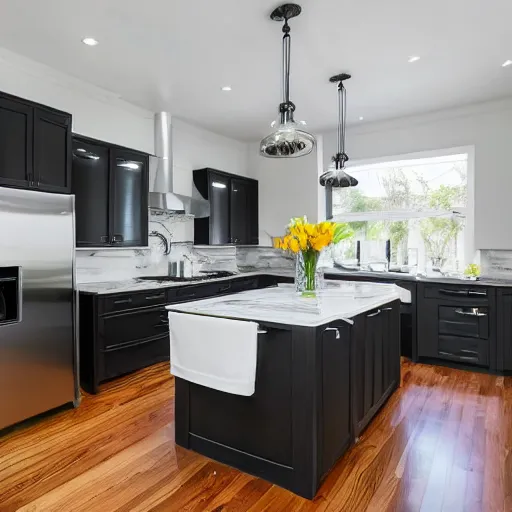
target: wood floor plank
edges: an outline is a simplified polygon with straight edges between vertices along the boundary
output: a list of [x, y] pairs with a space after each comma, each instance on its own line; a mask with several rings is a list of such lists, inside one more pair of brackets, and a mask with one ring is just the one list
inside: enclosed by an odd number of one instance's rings
[[402, 366], [403, 387], [394, 394], [373, 422], [327, 477], [314, 500], [306, 500], [269, 483], [174, 445], [174, 380], [169, 374], [169, 364], [157, 365], [105, 385], [98, 396], [85, 395], [81, 407], [25, 424], [0, 438], [0, 512], [81, 512], [220, 511], [240, 512], [281, 511], [304, 512], [425, 511], [468, 512], [507, 512], [512, 510], [512, 379], [405, 362]]

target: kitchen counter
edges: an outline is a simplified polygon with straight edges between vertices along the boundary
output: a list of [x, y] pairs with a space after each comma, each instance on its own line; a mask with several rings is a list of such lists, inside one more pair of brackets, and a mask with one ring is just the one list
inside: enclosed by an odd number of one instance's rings
[[293, 285], [281, 284], [277, 287], [242, 292], [232, 295], [217, 297], [181, 304], [167, 306], [168, 310], [187, 313], [230, 318], [308, 327], [316, 327], [337, 320], [343, 320], [350, 323], [353, 317], [381, 306], [392, 301], [399, 300], [407, 303], [411, 301], [411, 293], [393, 284], [375, 283], [363, 283], [327, 280], [324, 289], [317, 291], [317, 298], [303, 298], [297, 294]]
[[95, 294], [109, 294], [127, 292], [150, 290], [155, 289], [179, 287], [204, 284], [215, 282], [229, 281], [238, 278], [263, 275], [273, 275], [281, 277], [294, 277], [295, 272], [288, 269], [274, 269], [276, 270], [264, 271], [262, 270], [258, 271], [242, 272], [229, 276], [218, 278], [213, 278], [187, 282], [183, 281], [178, 282], [168, 281], [149, 280], [136, 278], [120, 281], [102, 282], [80, 283], [76, 286], [80, 292]]
[[[368, 283], [325, 280], [326, 287], [319, 291], [316, 299], [298, 297], [293, 284], [257, 289], [165, 306], [167, 310], [187, 313], [191, 317], [202, 315], [256, 321], [260, 327], [257, 337], [257, 358], [254, 395], [242, 396], [221, 391], [175, 376], [175, 436], [176, 444], [279, 485], [309, 499], [313, 498], [326, 475], [371, 421], [400, 384], [400, 300], [411, 301], [410, 293], [391, 283]], [[213, 332], [204, 332], [204, 346], [217, 342]], [[229, 360], [230, 353], [222, 353], [222, 358]], [[237, 340], [241, 345], [248, 341], [242, 338]]]
[[512, 287], [512, 280], [507, 280], [483, 278], [477, 280], [473, 279], [469, 279], [439, 276], [435, 276], [429, 277], [398, 272], [381, 272], [359, 271], [352, 271], [335, 268], [324, 268], [325, 275], [338, 275], [356, 277], [372, 278], [382, 280], [399, 280], [415, 282], [428, 282], [446, 284], [456, 284], [470, 286], [485, 286]]
[[[155, 281], [143, 280], [136, 278], [121, 281], [101, 282], [79, 283], [76, 288], [81, 292], [95, 294], [109, 294], [125, 292], [141, 291], [154, 289], [176, 287], [219, 281], [224, 281], [246, 276], [271, 275], [286, 277], [294, 277], [295, 272], [289, 268], [270, 268], [246, 271], [242, 271], [232, 276], [187, 282]], [[442, 277], [424, 277], [395, 272], [378, 272], [350, 271], [334, 268], [325, 268], [324, 272], [327, 279], [331, 276], [344, 276], [358, 278], [358, 277], [382, 280], [441, 283], [472, 286], [512, 287], [512, 280], [503, 280], [483, 279], [477, 280]]]

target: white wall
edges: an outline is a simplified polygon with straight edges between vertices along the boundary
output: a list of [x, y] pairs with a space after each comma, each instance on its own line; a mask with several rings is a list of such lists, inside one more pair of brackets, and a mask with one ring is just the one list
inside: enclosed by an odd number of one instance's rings
[[[474, 240], [476, 249], [512, 249], [512, 230], [508, 226], [512, 217], [512, 166], [511, 162], [512, 146], [512, 99], [507, 99], [439, 112], [426, 115], [361, 126], [347, 130], [347, 151], [352, 161], [399, 155], [423, 151], [443, 149], [460, 146], [474, 146], [475, 156], [474, 211]], [[324, 135], [324, 162], [328, 162], [336, 147], [336, 132], [331, 132]], [[312, 192], [309, 202], [314, 201]]]
[[258, 154], [259, 143], [254, 143], [249, 146], [249, 158], [250, 176], [259, 181], [259, 217], [260, 245], [270, 245], [270, 236], [281, 236], [292, 217], [307, 215], [309, 220], [316, 222], [319, 217], [318, 178], [317, 150], [315, 150], [309, 155], [298, 158], [280, 159], [264, 158]]
[[73, 117], [73, 131], [80, 134], [151, 153], [154, 149], [153, 126], [153, 113], [130, 104], [122, 100], [115, 94], [60, 72], [54, 69], [4, 49], [0, 48], [0, 90], [20, 97], [34, 101], [71, 113]]
[[194, 126], [174, 117], [172, 121], [173, 152], [174, 192], [189, 195], [192, 191], [192, 170], [208, 167], [243, 176], [248, 176], [248, 144], [225, 137]]

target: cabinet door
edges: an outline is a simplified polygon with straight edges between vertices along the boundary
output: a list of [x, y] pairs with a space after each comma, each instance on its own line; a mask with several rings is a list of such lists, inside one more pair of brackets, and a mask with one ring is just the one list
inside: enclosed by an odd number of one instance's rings
[[71, 116], [67, 114], [54, 112], [40, 108], [36, 108], [34, 114], [34, 180], [38, 189], [50, 192], [71, 193]]
[[498, 371], [512, 371], [512, 289], [508, 288], [498, 290], [497, 295], [497, 337], [496, 366]]
[[232, 243], [232, 237], [230, 233], [230, 179], [219, 174], [211, 172], [209, 176], [210, 220], [210, 244], [215, 245]]
[[111, 174], [110, 178], [111, 194], [110, 216], [111, 220], [111, 243], [117, 246], [145, 246], [148, 242], [148, 161], [146, 156], [139, 153], [126, 150], [111, 149]]
[[21, 102], [0, 96], [0, 185], [14, 186], [28, 188], [33, 180], [33, 108]]
[[259, 244], [259, 209], [258, 186], [258, 182], [254, 180], [248, 181], [249, 194], [248, 198], [249, 220], [249, 225], [248, 229], [249, 235], [249, 239], [248, 244], [257, 245]]
[[231, 230], [230, 234], [232, 243], [246, 245], [250, 243], [250, 238], [249, 227], [250, 223], [249, 202], [249, 187], [247, 181], [236, 179], [231, 179], [230, 192], [230, 224]]
[[329, 325], [321, 334], [322, 383], [321, 400], [322, 405], [321, 438], [321, 474], [326, 474], [350, 444], [351, 436], [350, 377], [350, 332], [347, 324], [343, 323]]
[[83, 141], [75, 137], [73, 141], [72, 172], [73, 174], [72, 191], [75, 195], [76, 233], [76, 242], [78, 247], [108, 245], [110, 241], [108, 220], [109, 216], [109, 151], [107, 147]]

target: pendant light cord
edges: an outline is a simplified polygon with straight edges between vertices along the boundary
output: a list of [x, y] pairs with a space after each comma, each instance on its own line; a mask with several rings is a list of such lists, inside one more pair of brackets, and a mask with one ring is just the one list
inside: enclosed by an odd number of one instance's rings
[[338, 86], [338, 148], [336, 162], [336, 169], [343, 168], [345, 163], [346, 158], [345, 151], [345, 136], [346, 114], [346, 89], [341, 81]]
[[289, 82], [290, 76], [291, 43], [290, 28], [288, 24], [288, 20], [286, 18], [282, 30], [284, 34], [283, 39], [282, 65], [283, 69], [282, 88], [282, 99], [284, 104], [289, 104], [290, 100]]

